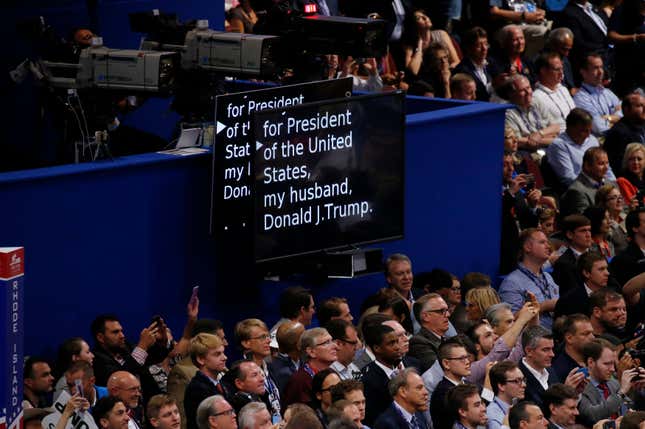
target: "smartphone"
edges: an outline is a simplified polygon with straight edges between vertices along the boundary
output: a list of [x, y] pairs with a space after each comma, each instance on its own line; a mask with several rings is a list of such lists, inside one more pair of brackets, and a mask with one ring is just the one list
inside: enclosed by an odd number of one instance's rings
[[578, 373], [582, 373], [586, 376], [584, 377], [589, 377], [589, 371], [587, 367], [581, 367], [575, 372]]
[[82, 381], [81, 379], [75, 379], [74, 382], [76, 388], [76, 392], [78, 393], [80, 397], [84, 397], [84, 395]]
[[526, 181], [525, 189], [528, 191], [533, 190], [535, 187], [535, 176], [532, 174], [527, 174], [525, 175]]
[[612, 420], [603, 423], [603, 429], [616, 429], [616, 422]]
[[157, 325], [158, 327], [161, 324], [162, 318], [160, 315], [156, 315], [152, 317], [152, 323]]

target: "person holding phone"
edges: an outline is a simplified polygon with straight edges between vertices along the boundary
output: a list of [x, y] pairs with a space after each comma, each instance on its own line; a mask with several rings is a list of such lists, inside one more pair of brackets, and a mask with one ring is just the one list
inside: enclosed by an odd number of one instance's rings
[[615, 371], [616, 353], [613, 346], [604, 339], [596, 339], [583, 347], [583, 355], [590, 374], [590, 382], [582, 393], [578, 406], [580, 413], [580, 420], [584, 425], [591, 427], [599, 420], [608, 418], [615, 419], [625, 413], [632, 403], [629, 394], [644, 387], [644, 381], [639, 377], [645, 374], [645, 370], [638, 368], [623, 371], [620, 380], [616, 380], [613, 376]]

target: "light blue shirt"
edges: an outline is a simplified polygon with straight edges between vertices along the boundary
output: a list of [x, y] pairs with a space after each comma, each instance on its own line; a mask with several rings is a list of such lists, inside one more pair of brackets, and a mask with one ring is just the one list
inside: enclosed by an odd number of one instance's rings
[[502, 429], [504, 419], [508, 412], [510, 406], [496, 396], [493, 400], [487, 407], [486, 411], [488, 418], [486, 429]]
[[[582, 170], [583, 158], [585, 152], [590, 148], [601, 146], [595, 136], [591, 135], [580, 145], [574, 142], [565, 131], [555, 138], [551, 145], [546, 149], [547, 159], [554, 172], [562, 183], [568, 187], [574, 182]], [[610, 166], [604, 178], [610, 181], [616, 181], [616, 178]]]
[[[503, 281], [500, 286], [499, 293], [502, 302], [510, 304], [514, 313], [521, 309], [526, 300], [526, 291], [530, 292], [535, 295], [539, 303], [549, 299], [559, 298], [559, 287], [554, 281], [550, 274], [542, 271], [540, 277], [535, 277], [520, 263], [519, 268], [510, 273]], [[546, 328], [552, 329], [553, 319], [552, 315], [548, 313], [540, 314], [540, 324]]]
[[583, 108], [591, 114], [593, 118], [592, 133], [597, 136], [604, 134], [610, 127], [610, 123], [601, 116], [608, 115], [616, 115], [622, 118], [622, 112], [615, 109], [622, 104], [618, 97], [610, 90], [602, 86], [596, 87], [583, 83], [579, 91], [574, 95], [573, 99], [577, 107]]

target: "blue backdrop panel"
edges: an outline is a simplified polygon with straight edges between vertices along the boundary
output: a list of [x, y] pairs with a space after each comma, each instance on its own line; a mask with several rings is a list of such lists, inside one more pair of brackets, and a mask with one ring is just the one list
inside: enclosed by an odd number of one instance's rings
[[[260, 317], [270, 324], [276, 321], [278, 292], [291, 283], [312, 287], [318, 300], [334, 295], [347, 296], [355, 315], [363, 298], [385, 284], [381, 273], [348, 280], [314, 280], [301, 277], [279, 282], [215, 284], [213, 241], [208, 235], [211, 154], [183, 158], [157, 154], [145, 154], [92, 164], [73, 165], [0, 174], [0, 200], [5, 208], [0, 216], [0, 246], [25, 246], [26, 276], [25, 305], [25, 353], [50, 353], [66, 337], [80, 335], [89, 339], [89, 323], [100, 312], [116, 312], [122, 319], [128, 338], [134, 342], [153, 314], [163, 314], [176, 336], [180, 335], [192, 286], [200, 283], [201, 317], [221, 317], [230, 332], [234, 322], [246, 317]], [[412, 256], [415, 272], [442, 266], [460, 276], [473, 269], [496, 275], [499, 253], [501, 164], [504, 106], [414, 98], [415, 112], [407, 116], [406, 143], [405, 239], [383, 244], [384, 253], [403, 252]], [[230, 266], [232, 273], [249, 267]]]

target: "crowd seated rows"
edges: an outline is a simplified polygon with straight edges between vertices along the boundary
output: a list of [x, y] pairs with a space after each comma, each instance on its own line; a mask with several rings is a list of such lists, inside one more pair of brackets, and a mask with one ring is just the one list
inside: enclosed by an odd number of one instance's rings
[[[284, 289], [279, 298], [279, 320], [271, 327], [255, 317], [238, 321], [228, 336], [221, 321], [199, 317], [199, 297], [192, 296], [187, 306], [186, 321], [181, 337], [175, 338], [162, 317], [154, 317], [152, 323], [140, 331], [136, 345], [125, 340], [131, 328], [122, 326], [117, 314], [99, 314], [90, 326], [91, 341], [78, 336], [61, 343], [55, 364], [31, 355], [24, 366], [24, 401], [26, 425], [36, 429], [44, 420], [60, 429], [85, 416], [100, 429], [202, 429], [355, 428], [396, 429], [605, 428], [608, 423], [624, 429], [645, 427], [645, 339], [644, 307], [645, 271], [640, 267], [645, 237], [645, 210], [635, 209], [627, 214], [626, 225], [630, 233], [626, 249], [611, 259], [594, 247], [589, 219], [579, 214], [566, 217], [562, 227], [567, 243], [558, 258], [545, 228], [525, 228], [519, 235], [520, 253], [515, 267], [496, 288], [487, 274], [472, 272], [460, 278], [440, 268], [413, 274], [412, 261], [404, 254], [391, 254], [384, 263], [385, 284], [366, 297], [356, 320], [345, 297], [333, 297], [317, 303], [313, 291], [297, 285]], [[241, 356], [231, 363], [230, 355]]]

